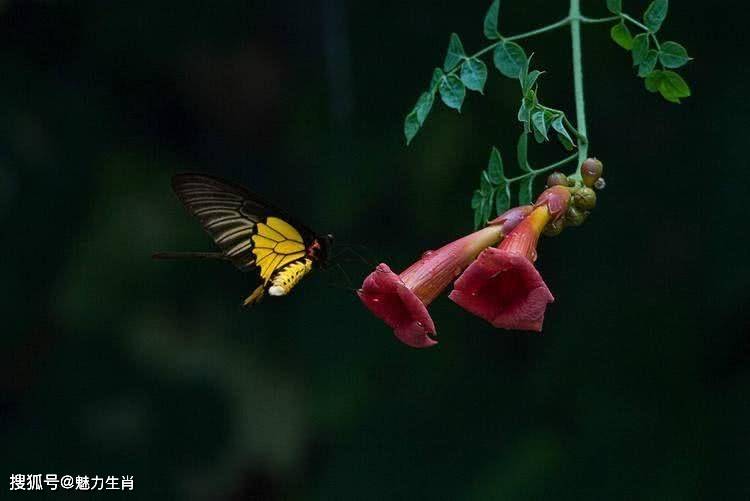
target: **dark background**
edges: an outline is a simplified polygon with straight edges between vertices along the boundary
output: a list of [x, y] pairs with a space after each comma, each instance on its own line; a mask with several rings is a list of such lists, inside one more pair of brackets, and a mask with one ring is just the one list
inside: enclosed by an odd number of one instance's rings
[[[748, 499], [750, 344], [748, 336], [747, 101], [746, 27], [733, 4], [673, 2], [661, 37], [686, 44], [695, 61], [682, 71], [695, 95], [677, 107], [645, 91], [626, 54], [608, 39], [608, 24], [584, 27], [585, 70], [591, 153], [603, 159], [608, 186], [588, 224], [541, 242], [538, 264], [555, 296], [542, 334], [496, 331], [442, 297], [431, 308], [441, 344], [422, 352], [405, 347], [345, 289], [352, 286], [337, 270], [312, 275], [288, 298], [269, 300], [251, 311], [238, 307], [253, 282], [224, 263], [151, 261], [154, 250], [208, 250], [212, 243], [169, 190], [170, 175], [181, 170], [206, 172], [239, 181], [344, 242], [367, 245], [369, 258], [401, 270], [426, 250], [468, 233], [473, 223], [469, 200], [493, 143], [513, 165], [519, 85], [492, 70], [484, 98], [471, 92], [460, 116], [439, 104], [409, 149], [403, 143], [402, 120], [442, 60], [449, 33], [457, 31], [470, 53], [485, 45], [480, 26], [489, 1], [286, 2], [202, 2], [130, 0], [126, 2], [0, 1], [0, 220], [2, 224], [0, 380], [0, 461], [6, 495], [10, 473], [135, 475], [134, 499]], [[544, 101], [573, 115], [568, 32], [563, 30], [523, 42], [538, 68], [548, 70], [540, 82]], [[519, 33], [565, 16], [567, 2], [504, 0], [501, 14], [504, 33]], [[365, 264], [344, 261], [354, 287], [370, 270]], [[563, 154], [556, 144], [533, 149], [537, 163]], [[585, 15], [607, 16], [603, 1], [583, 1]], [[626, 11], [639, 16], [647, 2], [625, 1]]]

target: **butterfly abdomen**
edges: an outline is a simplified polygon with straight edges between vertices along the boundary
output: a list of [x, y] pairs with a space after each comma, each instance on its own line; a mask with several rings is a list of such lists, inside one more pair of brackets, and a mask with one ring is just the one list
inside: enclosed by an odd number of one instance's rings
[[306, 259], [293, 262], [284, 267], [273, 276], [270, 287], [268, 289], [268, 293], [273, 296], [282, 296], [288, 294], [304, 276], [308, 274], [312, 269], [313, 261], [308, 258], [304, 258]]

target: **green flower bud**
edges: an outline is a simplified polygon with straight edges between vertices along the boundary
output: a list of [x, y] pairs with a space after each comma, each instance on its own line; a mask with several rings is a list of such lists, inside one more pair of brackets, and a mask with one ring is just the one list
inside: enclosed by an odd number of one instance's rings
[[602, 162], [594, 158], [589, 158], [581, 165], [581, 174], [584, 185], [591, 188], [601, 176], [603, 171], [603, 166]]
[[565, 217], [565, 224], [568, 226], [579, 226], [583, 224], [587, 217], [588, 213], [576, 208], [572, 206], [568, 208]]
[[584, 211], [592, 210], [596, 205], [597, 195], [590, 187], [584, 187], [574, 191], [573, 200], [576, 207]]
[[548, 224], [544, 227], [543, 234], [548, 237], [553, 237], [559, 235], [563, 230], [565, 225], [563, 219], [557, 219], [552, 222]]
[[558, 186], [558, 185], [563, 186], [568, 186], [568, 178], [562, 172], [556, 171], [549, 175], [546, 183], [547, 187]]

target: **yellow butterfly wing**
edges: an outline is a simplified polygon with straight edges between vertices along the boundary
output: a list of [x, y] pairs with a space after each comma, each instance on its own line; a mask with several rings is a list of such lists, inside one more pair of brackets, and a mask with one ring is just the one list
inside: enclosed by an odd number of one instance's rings
[[292, 226], [280, 218], [271, 216], [256, 225], [256, 232], [251, 238], [253, 243], [252, 252], [255, 256], [255, 265], [260, 269], [260, 276], [264, 283], [268, 282], [276, 271], [293, 262], [304, 257], [306, 253], [306, 246], [300, 233]]

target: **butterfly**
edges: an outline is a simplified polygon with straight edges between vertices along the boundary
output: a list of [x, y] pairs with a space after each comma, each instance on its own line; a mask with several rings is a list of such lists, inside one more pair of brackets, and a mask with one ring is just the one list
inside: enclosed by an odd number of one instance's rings
[[172, 179], [173, 190], [186, 209], [199, 220], [204, 229], [212, 238], [222, 252], [157, 253], [153, 257], [163, 259], [188, 258], [209, 258], [226, 260], [242, 271], [256, 271], [259, 284], [243, 302], [244, 306], [253, 305], [266, 295], [275, 296], [285, 296], [314, 268], [327, 266], [334, 239], [332, 235], [320, 236], [285, 213], [241, 186], [207, 175], [186, 173], [175, 175]]

